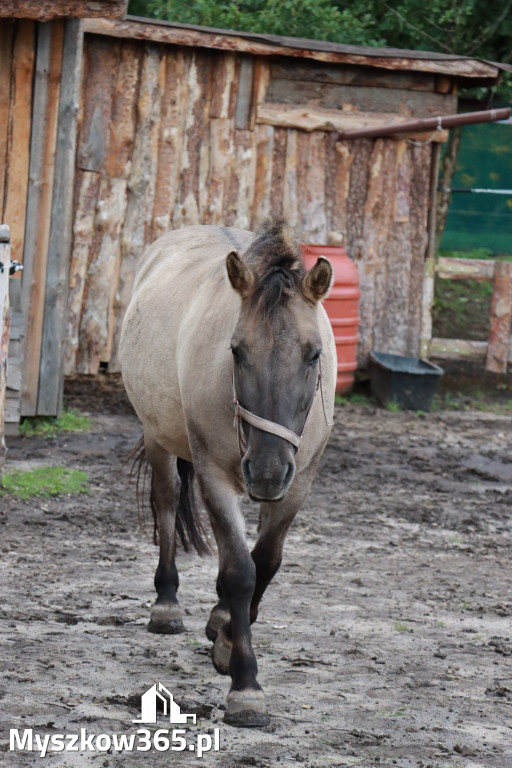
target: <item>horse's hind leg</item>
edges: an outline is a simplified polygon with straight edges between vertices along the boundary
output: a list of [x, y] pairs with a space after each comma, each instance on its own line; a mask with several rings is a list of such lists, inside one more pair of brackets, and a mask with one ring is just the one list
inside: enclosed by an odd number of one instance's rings
[[179, 579], [175, 561], [175, 521], [178, 496], [177, 491], [176, 459], [153, 440], [145, 438], [146, 455], [152, 470], [151, 487], [151, 502], [158, 529], [160, 553], [154, 581], [157, 598], [152, 608], [148, 631], [160, 634], [176, 634], [184, 631], [181, 611], [177, 598]]

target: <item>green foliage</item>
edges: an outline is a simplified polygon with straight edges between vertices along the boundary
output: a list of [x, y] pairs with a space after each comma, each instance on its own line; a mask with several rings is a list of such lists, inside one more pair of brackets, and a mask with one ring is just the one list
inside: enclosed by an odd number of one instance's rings
[[32, 437], [36, 436], [45, 437], [55, 437], [61, 432], [71, 431], [78, 432], [84, 432], [89, 430], [91, 425], [89, 418], [82, 416], [75, 411], [71, 410], [65, 410], [61, 417], [57, 418], [49, 417], [42, 417], [26, 419], [19, 425], [18, 432], [21, 437]]
[[45, 497], [54, 496], [66, 493], [88, 493], [89, 486], [88, 477], [85, 472], [57, 467], [45, 467], [27, 471], [15, 470], [5, 473], [2, 480], [0, 494], [8, 493], [23, 499], [27, 499], [31, 496], [41, 496]]

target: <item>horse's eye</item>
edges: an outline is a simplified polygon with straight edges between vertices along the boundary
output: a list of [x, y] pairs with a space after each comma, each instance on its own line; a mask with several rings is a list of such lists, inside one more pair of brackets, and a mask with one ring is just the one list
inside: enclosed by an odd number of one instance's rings
[[240, 363], [240, 357], [236, 349], [232, 347], [231, 349], [234, 362], [238, 364]]
[[309, 363], [312, 366], [318, 363], [320, 357], [321, 351], [318, 351], [310, 358]]

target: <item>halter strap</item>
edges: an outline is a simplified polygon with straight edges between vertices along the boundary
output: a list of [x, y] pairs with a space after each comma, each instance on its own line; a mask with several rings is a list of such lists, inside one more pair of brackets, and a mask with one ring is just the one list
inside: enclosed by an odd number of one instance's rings
[[[234, 426], [237, 431], [239, 445], [240, 455], [243, 456], [246, 450], [246, 442], [241, 423], [243, 420], [255, 427], [270, 434], [274, 434], [288, 441], [298, 449], [302, 440], [302, 433], [300, 436], [291, 430], [281, 425], [258, 416], [244, 408], [239, 404], [236, 392], [234, 369], [233, 367], [233, 401], [235, 405], [235, 413]], [[322, 364], [320, 355], [319, 362], [319, 369], [316, 388], [307, 413], [303, 429], [306, 423], [318, 389], [320, 390], [324, 415], [327, 426], [332, 426], [333, 422], [328, 416], [327, 401], [323, 386]]]

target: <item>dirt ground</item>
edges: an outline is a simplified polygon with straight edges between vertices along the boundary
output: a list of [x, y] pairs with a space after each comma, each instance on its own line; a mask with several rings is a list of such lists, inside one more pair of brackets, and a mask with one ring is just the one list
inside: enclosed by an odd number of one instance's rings
[[[216, 560], [179, 553], [180, 595], [188, 632], [175, 636], [155, 636], [146, 631], [158, 550], [137, 524], [134, 484], [121, 464], [141, 431], [119, 388], [78, 384], [68, 386], [68, 401], [91, 414], [93, 428], [88, 434], [63, 434], [54, 440], [9, 438], [8, 468], [62, 465], [87, 471], [91, 482], [90, 495], [21, 501], [4, 495], [1, 527], [1, 758], [6, 766], [145, 768], [170, 765], [235, 767], [334, 766], [441, 768], [506, 768], [512, 766], [512, 417], [480, 412], [395, 413], [351, 403], [337, 407], [335, 427], [310, 497], [289, 533], [283, 565], [265, 598], [253, 638], [272, 723], [262, 730], [239, 730], [223, 724], [222, 717], [229, 681], [213, 671], [204, 627], [215, 596]], [[188, 727], [187, 739], [219, 729], [220, 751], [198, 758], [193, 752], [57, 753], [41, 758], [34, 752], [8, 752], [9, 728], [32, 728], [39, 733], [135, 733], [141, 693], [160, 680], [188, 713], [198, 713], [197, 725]], [[247, 503], [248, 536], [255, 538], [257, 506]], [[158, 728], [169, 727], [162, 715]]]

